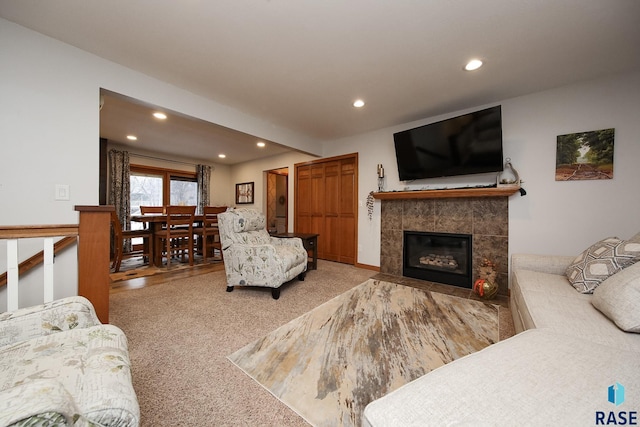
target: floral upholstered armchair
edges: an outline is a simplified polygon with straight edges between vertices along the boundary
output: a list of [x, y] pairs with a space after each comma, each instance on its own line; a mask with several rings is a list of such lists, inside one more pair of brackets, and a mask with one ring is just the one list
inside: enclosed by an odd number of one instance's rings
[[272, 288], [272, 295], [274, 299], [278, 299], [280, 295], [280, 286], [298, 276], [299, 280], [304, 280], [308, 256], [300, 238], [276, 238], [269, 235], [266, 230], [266, 222], [263, 213], [250, 209], [231, 209], [226, 212], [218, 214], [220, 238], [224, 257], [224, 262], [227, 280], [227, 292], [232, 292], [235, 286], [255, 286]]
[[0, 314], [0, 426], [111, 426], [134, 427], [139, 425], [140, 415], [138, 402], [132, 385], [127, 343], [124, 333], [113, 325], [101, 324], [91, 303], [83, 297], [69, 297], [41, 305]]

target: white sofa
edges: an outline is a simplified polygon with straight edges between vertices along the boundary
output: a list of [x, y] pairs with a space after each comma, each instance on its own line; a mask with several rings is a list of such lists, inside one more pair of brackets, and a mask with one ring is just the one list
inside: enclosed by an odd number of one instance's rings
[[127, 343], [124, 333], [116, 326], [100, 323], [90, 302], [85, 298], [77, 296], [65, 298], [41, 305], [0, 314], [0, 426], [103, 426], [136, 427], [140, 421], [139, 405], [132, 384]]
[[[372, 427], [389, 426], [541, 426], [552, 425], [575, 426], [624, 424], [633, 425], [640, 423], [640, 295], [640, 262], [630, 265], [603, 281], [592, 294], [579, 293], [570, 283], [565, 272], [576, 256], [513, 255], [512, 260], [511, 300], [510, 304], [517, 335], [439, 368], [369, 404], [363, 413], [363, 425]], [[640, 243], [640, 233], [626, 242]]]

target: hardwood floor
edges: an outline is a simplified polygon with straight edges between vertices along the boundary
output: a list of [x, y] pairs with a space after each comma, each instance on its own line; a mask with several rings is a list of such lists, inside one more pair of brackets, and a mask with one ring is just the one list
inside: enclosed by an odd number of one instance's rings
[[[110, 294], [161, 284], [173, 280], [192, 277], [216, 271], [224, 270], [224, 266], [223, 262], [213, 262], [209, 263], [197, 264], [192, 267], [176, 269], [171, 269], [167, 271], [159, 271], [152, 275], [121, 280], [111, 282], [110, 287]], [[129, 271], [135, 274], [135, 268]]]

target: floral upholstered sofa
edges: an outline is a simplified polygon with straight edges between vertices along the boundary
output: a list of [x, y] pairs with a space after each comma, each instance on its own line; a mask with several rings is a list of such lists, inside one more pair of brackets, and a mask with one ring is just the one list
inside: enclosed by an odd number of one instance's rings
[[127, 342], [124, 333], [116, 326], [100, 323], [92, 305], [87, 299], [78, 296], [66, 298], [41, 305], [0, 314], [0, 426], [138, 426], [140, 417], [138, 402], [132, 384]]
[[274, 299], [278, 299], [280, 294], [280, 286], [298, 276], [302, 281], [307, 268], [308, 255], [300, 238], [280, 238], [272, 237], [267, 233], [265, 216], [261, 213], [252, 209], [244, 209], [231, 209], [218, 215], [220, 237], [228, 286], [226, 291], [231, 292], [235, 286], [256, 286], [272, 288], [272, 295]]

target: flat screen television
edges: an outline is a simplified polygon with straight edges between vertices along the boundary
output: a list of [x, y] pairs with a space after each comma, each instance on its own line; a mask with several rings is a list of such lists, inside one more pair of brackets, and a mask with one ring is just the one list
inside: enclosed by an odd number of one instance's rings
[[502, 129], [501, 122], [501, 106], [497, 106], [396, 133], [394, 133], [394, 141], [400, 181], [430, 178], [465, 175], [503, 171]]

